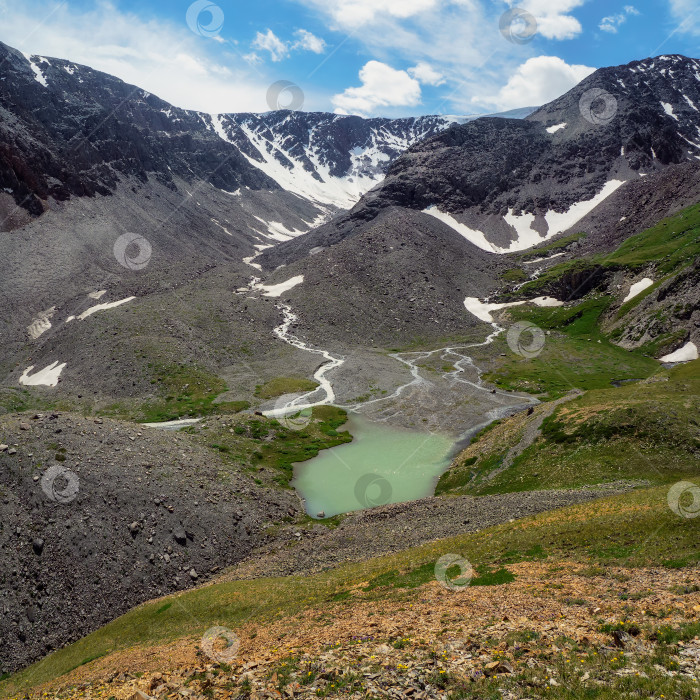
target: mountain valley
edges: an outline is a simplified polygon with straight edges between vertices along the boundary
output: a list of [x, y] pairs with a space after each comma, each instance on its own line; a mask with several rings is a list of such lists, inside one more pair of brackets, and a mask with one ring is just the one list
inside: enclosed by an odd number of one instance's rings
[[[700, 443], [698, 384], [700, 316], [700, 60], [672, 54], [598, 70], [549, 105], [478, 117], [432, 116], [392, 119], [296, 111], [208, 114], [180, 109], [115, 77], [61, 59], [29, 56], [0, 43], [0, 259], [0, 571], [0, 695], [10, 697], [47, 692], [65, 697], [210, 697], [226, 676], [228, 697], [302, 697], [300, 646], [310, 645], [304, 668], [317, 696], [360, 692], [341, 659], [330, 675], [320, 669], [335, 652], [333, 632], [303, 630], [298, 615], [315, 623], [371, 605], [387, 605], [393, 623], [365, 621], [357, 636], [366, 682], [385, 677], [373, 660], [383, 653], [400, 676], [410, 638], [437, 664], [430, 679], [420, 670], [423, 697], [542, 697], [549, 686], [529, 678], [547, 653], [585, 654], [589, 677], [610, 682], [592, 657], [618, 646], [639, 655], [640, 673], [679, 698], [697, 691], [698, 665], [678, 666], [682, 649], [697, 647], [697, 516]], [[568, 588], [585, 588], [588, 602], [570, 603], [544, 585], [558, 610], [580, 605], [588, 632], [557, 635], [536, 616], [537, 636], [480, 641], [469, 653], [470, 680], [463, 689], [454, 665], [439, 679], [440, 654], [465, 653], [450, 624], [403, 634], [400, 622], [430, 599], [446, 620], [434, 558], [467, 551], [477, 585], [495, 586], [481, 617], [511, 624], [507, 587], [516, 579], [519, 601], [566, 570]], [[361, 420], [413, 438], [438, 434], [452, 447], [429, 496], [404, 503], [393, 497], [408, 469], [381, 472], [377, 453], [356, 485], [351, 513], [311, 508], [293, 487], [304, 464], [326, 450], [343, 470], [342, 449], [367, 439]], [[195, 648], [206, 628], [235, 627], [257, 661], [209, 663]], [[523, 677], [498, 669], [530, 653], [538, 649]], [[177, 675], [178, 653], [193, 676], [167, 688], [161, 673]], [[650, 580], [666, 587], [642, 610], [642, 593]], [[500, 672], [518, 684], [505, 696], [494, 681]], [[685, 484], [692, 502], [671, 499], [673, 484]]]

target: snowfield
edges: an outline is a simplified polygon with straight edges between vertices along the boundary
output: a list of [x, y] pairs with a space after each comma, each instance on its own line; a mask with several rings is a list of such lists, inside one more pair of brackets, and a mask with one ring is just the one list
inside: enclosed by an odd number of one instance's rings
[[19, 379], [20, 384], [26, 386], [46, 386], [53, 387], [57, 386], [61, 374], [67, 363], [60, 364], [56, 361], [31, 376], [28, 374], [34, 369], [34, 365], [27, 368]]
[[30, 338], [35, 339], [39, 338], [43, 333], [49, 330], [52, 326], [50, 319], [52, 318], [56, 310], [55, 306], [47, 310], [39, 313], [32, 321], [32, 323], [26, 328]]
[[263, 290], [263, 296], [276, 298], [281, 296], [285, 292], [290, 290], [300, 284], [304, 281], [304, 275], [299, 275], [294, 277], [293, 277], [286, 281], [275, 285], [270, 285], [256, 284], [255, 288]]
[[115, 302], [99, 304], [91, 307], [81, 314], [77, 316], [77, 320], [84, 320], [95, 313], [106, 310], [118, 307], [135, 299], [136, 297], [132, 296]]
[[629, 292], [623, 300], [623, 304], [636, 296], [646, 289], [654, 284], [653, 280], [649, 278], [644, 278], [638, 282], [631, 285]]
[[489, 303], [483, 302], [477, 298], [467, 297], [464, 301], [464, 305], [467, 310], [482, 321], [493, 324], [494, 322], [491, 312], [505, 308], [523, 305], [527, 303], [533, 303], [538, 306], [543, 307], [554, 307], [563, 306], [564, 302], [558, 300], [551, 297], [537, 297], [536, 299], [506, 303]]
[[484, 232], [470, 227], [456, 220], [451, 214], [441, 211], [435, 206], [426, 207], [422, 212], [438, 219], [450, 227], [469, 241], [483, 250], [499, 254], [522, 251], [540, 244], [557, 235], [569, 230], [622, 186], [626, 182], [621, 180], [610, 180], [598, 194], [591, 199], [575, 203], [565, 212], [548, 211], [544, 216], [548, 228], [547, 233], [543, 236], [533, 228], [536, 217], [533, 213], [516, 214], [511, 210], [504, 217], [505, 222], [515, 230], [516, 239], [506, 248], [499, 247], [489, 241]]
[[689, 342], [674, 352], [660, 358], [660, 362], [669, 363], [685, 362], [698, 359], [699, 355], [697, 346], [693, 342]]

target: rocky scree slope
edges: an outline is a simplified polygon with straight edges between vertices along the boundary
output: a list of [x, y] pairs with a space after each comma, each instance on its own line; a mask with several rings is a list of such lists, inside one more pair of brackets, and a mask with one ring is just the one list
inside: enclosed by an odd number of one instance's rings
[[[0, 297], [5, 323], [0, 324], [1, 366], [6, 383], [18, 389], [18, 377], [32, 364], [36, 369], [74, 358], [67, 371], [82, 379], [77, 394], [91, 387], [123, 384], [123, 378], [102, 371], [116, 357], [110, 345], [123, 329], [139, 348], [128, 348], [122, 357], [143, 357], [142, 344], [168, 346], [170, 356], [191, 359], [192, 331], [181, 317], [201, 309], [187, 309], [185, 286], [218, 269], [209, 279], [234, 279], [217, 290], [206, 284], [211, 299], [198, 298], [204, 316], [217, 313], [210, 300], [246, 284], [255, 270], [254, 254], [305, 232], [343, 206], [349, 206], [380, 179], [390, 163], [414, 141], [446, 129], [455, 118], [434, 117], [394, 120], [282, 111], [259, 114], [210, 115], [179, 109], [144, 91], [91, 68], [60, 59], [26, 55], [0, 43], [0, 59], [4, 78], [0, 86], [0, 231], [0, 256], [12, 272], [0, 281]], [[128, 233], [146, 240], [151, 257], [143, 269], [130, 269], [114, 256], [114, 243]], [[245, 319], [244, 328], [233, 322], [227, 336], [246, 347], [252, 321], [267, 338], [276, 321], [264, 310]], [[79, 321], [68, 327], [66, 322], [101, 302], [109, 304], [133, 297], [136, 301], [100, 317], [99, 331]], [[138, 328], [109, 328], [109, 324], [149, 297], [153, 303], [140, 315]], [[152, 332], [162, 318], [161, 311], [176, 316], [168, 330]], [[103, 293], [99, 300], [88, 295]]]
[[[181, 434], [166, 433], [106, 419], [86, 419], [71, 413], [3, 416], [0, 425], [0, 485], [0, 638], [0, 671], [14, 671], [83, 636], [144, 601], [189, 587], [242, 558], [264, 540], [263, 525], [299, 513], [298, 499], [289, 491], [260, 488], [253, 480], [226, 466], [218, 456]], [[63, 472], [47, 481], [50, 466]]]

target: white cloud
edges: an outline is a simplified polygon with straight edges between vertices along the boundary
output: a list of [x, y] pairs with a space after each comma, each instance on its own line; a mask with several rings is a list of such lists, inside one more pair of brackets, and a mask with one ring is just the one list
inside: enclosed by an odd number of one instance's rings
[[325, 51], [326, 43], [323, 39], [304, 29], [300, 29], [295, 32], [295, 36], [298, 37], [296, 42], [292, 45], [292, 49], [309, 51], [316, 54], [321, 54]]
[[433, 10], [441, 4], [441, 0], [310, 0], [310, 3], [328, 12], [338, 27], [347, 30], [353, 30], [373, 22], [378, 18], [385, 17], [404, 19]]
[[[294, 0], [318, 13], [332, 29], [348, 32], [352, 41], [360, 43], [365, 51], [375, 59], [389, 65], [402, 61], [411, 67], [406, 72], [425, 87], [423, 98], [423, 111], [430, 113], [472, 113], [474, 109], [473, 95], [494, 95], [526, 59], [536, 55], [537, 41], [527, 45], [513, 45], [499, 33], [499, 18], [509, 5], [523, 7], [537, 18], [540, 38], [563, 40], [578, 36], [582, 31], [582, 25], [574, 15], [588, 0], [504, 0], [498, 3], [491, 0]], [[424, 64], [441, 77], [430, 81], [422, 69]], [[441, 81], [449, 88], [440, 95], [430, 89]], [[531, 104], [532, 97], [526, 98], [519, 106]]]
[[519, 67], [497, 94], [489, 96], [473, 97], [473, 103], [484, 107], [505, 110], [525, 106], [537, 106], [549, 102], [565, 93], [596, 70], [592, 67], [581, 65], [569, 65], [559, 57], [551, 56], [539, 56], [528, 60]]
[[22, 4], [0, 2], [0, 40], [27, 53], [64, 58], [114, 75], [129, 83], [134, 84], [180, 107], [208, 112], [243, 111], [263, 111], [267, 110], [266, 93], [270, 81], [253, 74], [228, 43], [230, 52], [221, 44], [195, 34], [186, 26], [184, 12], [181, 24], [145, 19], [134, 14], [120, 11], [111, 3], [102, 1], [94, 4], [91, 10], [84, 12], [65, 2], [26, 0]]
[[[390, 20], [404, 20], [420, 16], [425, 17], [429, 14], [447, 17], [455, 9], [461, 10], [464, 14], [483, 14], [485, 3], [474, 0], [298, 0], [303, 4], [310, 5], [330, 16], [337, 29], [352, 31], [370, 24]], [[538, 21], [540, 33], [547, 38], [558, 39], [569, 39], [581, 33], [582, 28], [578, 20], [569, 13], [584, 4], [587, 0], [505, 0], [512, 7], [521, 7], [534, 15]]]
[[372, 60], [365, 64], [359, 73], [362, 86], [348, 88], [342, 93], [336, 95], [331, 99], [337, 113], [367, 115], [375, 114], [380, 107], [413, 106], [419, 105], [421, 98], [421, 90], [419, 82], [405, 71], [397, 70], [386, 64], [378, 61]]
[[409, 75], [417, 80], [421, 83], [426, 85], [437, 86], [444, 84], [445, 80], [443, 74], [436, 70], [429, 64], [425, 62], [420, 62], [415, 66], [407, 69]]
[[620, 26], [626, 22], [629, 16], [636, 16], [640, 14], [638, 10], [634, 6], [626, 5], [620, 13], [604, 17], [600, 22], [599, 29], [608, 33], [617, 34]]
[[[271, 29], [267, 29], [267, 33], [258, 32], [251, 45], [253, 49], [268, 52], [273, 62], [278, 62], [288, 57], [292, 51], [309, 51], [318, 54], [324, 53], [326, 46], [325, 41], [307, 30], [301, 29], [294, 32], [297, 38], [295, 42], [284, 41], [277, 37]], [[255, 63], [262, 61], [256, 51], [246, 55], [246, 60]]]
[[570, 12], [583, 5], [587, 0], [525, 0], [521, 3], [517, 0], [510, 0], [510, 5], [522, 7], [536, 17], [538, 28], [538, 33], [545, 38], [559, 40], [571, 39], [582, 33], [582, 27], [580, 23]]
[[272, 61], [277, 62], [281, 61], [289, 55], [289, 48], [288, 44], [277, 37], [269, 28], [266, 33], [257, 32], [256, 36], [251, 45], [255, 49], [268, 52]]
[[679, 23], [678, 31], [700, 35], [700, 6], [698, 6], [697, 0], [669, 0], [671, 12], [673, 16]]

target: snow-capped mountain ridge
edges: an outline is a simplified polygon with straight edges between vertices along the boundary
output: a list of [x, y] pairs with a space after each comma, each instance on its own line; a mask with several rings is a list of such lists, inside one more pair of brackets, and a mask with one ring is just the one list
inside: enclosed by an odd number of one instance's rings
[[[396, 158], [413, 144], [437, 134], [453, 125], [477, 119], [481, 115], [457, 116], [429, 116], [399, 119], [377, 118], [369, 119], [353, 116], [280, 110], [263, 114], [234, 114], [200, 115], [204, 123], [226, 141], [238, 146], [251, 165], [256, 166], [285, 189], [320, 205], [343, 209], [351, 208], [361, 196], [382, 181], [387, 169]], [[525, 108], [507, 115], [525, 116], [534, 110]]]
[[[307, 238], [261, 255], [262, 267], [286, 264], [314, 248], [355, 235], [392, 207], [400, 207], [438, 222], [487, 252], [504, 253], [524, 250], [568, 231], [601, 229], [604, 220], [608, 231], [617, 206], [634, 182], [660, 175], [673, 166], [700, 160], [700, 61], [674, 54], [598, 70], [564, 95], [521, 120], [485, 118], [454, 126], [411, 146], [389, 166], [383, 186], [367, 193], [349, 213], [342, 215]], [[623, 229], [619, 212], [613, 222]]]
[[285, 189], [321, 205], [329, 205], [339, 209], [347, 209], [354, 205], [362, 195], [383, 179], [385, 171], [393, 160], [415, 142], [449, 127], [453, 121], [439, 117], [426, 117], [402, 120], [377, 119], [372, 120], [319, 113], [278, 112], [262, 115], [211, 115], [212, 126], [222, 138], [238, 146], [250, 164], [260, 169]]
[[154, 178], [173, 186], [174, 178], [205, 181], [224, 191], [255, 190], [282, 190], [304, 198], [311, 210], [311, 220], [352, 207], [362, 195], [382, 180], [389, 165], [410, 145], [442, 131], [455, 123], [473, 118], [431, 116], [401, 119], [368, 119], [324, 113], [277, 111], [260, 114], [207, 114], [176, 108], [158, 97], [107, 74], [65, 60], [24, 54], [0, 43], [0, 56], [3, 60], [3, 80], [0, 84], [0, 130], [7, 129], [4, 152], [0, 152], [0, 189], [14, 196], [15, 204], [36, 216], [45, 210], [48, 198], [65, 200], [73, 196], [109, 194], [123, 177]]

